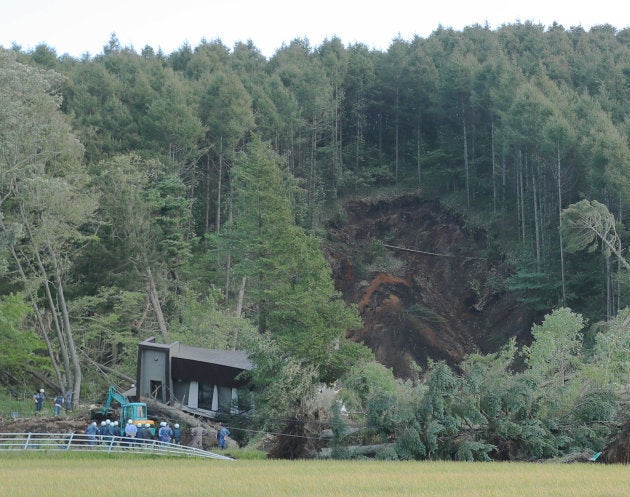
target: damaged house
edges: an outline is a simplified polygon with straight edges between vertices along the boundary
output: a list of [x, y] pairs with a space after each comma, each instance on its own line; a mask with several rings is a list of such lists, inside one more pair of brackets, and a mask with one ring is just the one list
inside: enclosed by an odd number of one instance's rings
[[139, 344], [138, 352], [136, 394], [138, 399], [149, 398], [194, 412], [205, 411], [206, 416], [222, 412], [236, 413], [244, 409], [243, 403], [247, 397], [247, 385], [239, 376], [242, 372], [251, 370], [253, 365], [244, 351], [230, 350], [218, 350], [187, 346], [177, 342], [166, 344], [157, 343], [154, 336]]

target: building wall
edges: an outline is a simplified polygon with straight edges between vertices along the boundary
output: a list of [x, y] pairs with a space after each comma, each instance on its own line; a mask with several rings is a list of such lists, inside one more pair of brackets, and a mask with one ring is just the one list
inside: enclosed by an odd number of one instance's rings
[[177, 341], [171, 344], [157, 343], [154, 336], [140, 343], [138, 351], [137, 382], [137, 398], [153, 398], [164, 403], [169, 402], [186, 406], [214, 411], [235, 412], [239, 399], [238, 388], [246, 388], [245, 382], [237, 377], [249, 364], [243, 365], [243, 359], [237, 354], [235, 358], [224, 356], [230, 352], [182, 347]]
[[143, 397], [154, 398], [159, 401], [163, 402], [167, 402], [167, 390], [169, 383], [166, 375], [168, 370], [167, 364], [168, 358], [168, 350], [157, 350], [143, 349], [140, 351], [141, 359], [140, 363], [141, 367], [139, 390], [138, 394]]

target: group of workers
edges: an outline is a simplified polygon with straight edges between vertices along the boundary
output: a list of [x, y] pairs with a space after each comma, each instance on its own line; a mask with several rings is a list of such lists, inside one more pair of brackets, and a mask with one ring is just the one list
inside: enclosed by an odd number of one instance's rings
[[[100, 426], [94, 421], [87, 426], [85, 433], [88, 437], [88, 445], [95, 445], [99, 442], [106, 444], [111, 443], [115, 438], [119, 438], [124, 442], [135, 441], [142, 442], [156, 440], [156, 428], [149, 423], [140, 423], [136, 426], [130, 418], [127, 422], [125, 426], [120, 426], [118, 421], [107, 420], [101, 422]], [[161, 442], [180, 444], [181, 436], [181, 432], [180, 425], [176, 423], [172, 428], [167, 422], [161, 422], [159, 430], [157, 432], [157, 440]]]
[[[125, 426], [121, 427], [118, 422], [107, 420], [101, 422], [100, 426], [94, 421], [89, 424], [85, 431], [89, 445], [117, 443], [125, 444], [134, 443], [145, 443], [155, 440], [165, 443], [181, 444], [182, 431], [179, 424], [175, 423], [172, 427], [165, 421], [161, 422], [157, 433], [154, 426], [149, 423], [135, 425], [132, 420], [128, 420]], [[216, 433], [218, 449], [227, 449], [227, 439], [231, 434], [226, 425], [222, 422]], [[199, 424], [191, 430], [192, 439], [190, 446], [196, 448], [203, 449], [202, 437], [207, 431]]]
[[[141, 423], [135, 424], [130, 418], [124, 426], [120, 426], [118, 421], [107, 419], [99, 424], [95, 421], [90, 422], [85, 430], [89, 445], [96, 445], [97, 443], [108, 444], [117, 439], [122, 443], [127, 443], [131, 440], [141, 442], [157, 440], [161, 442], [181, 444], [181, 432], [180, 425], [175, 423], [172, 428], [168, 422], [162, 421], [158, 430], [150, 423]], [[71, 411], [72, 403], [72, 392], [68, 391], [64, 396], [58, 394], [54, 399], [54, 413], [57, 417], [63, 408]], [[227, 438], [231, 434], [226, 425], [222, 423], [217, 430], [217, 444], [220, 449], [227, 448]], [[192, 438], [191, 447], [203, 448], [202, 437], [206, 431], [199, 425], [191, 430]], [[46, 396], [43, 388], [33, 396], [36, 406], [36, 412], [40, 414]]]
[[[69, 390], [65, 395], [66, 396], [60, 394], [54, 397], [53, 403], [54, 415], [59, 416], [63, 407], [68, 411], [72, 409], [72, 391]], [[40, 389], [37, 393], [33, 395], [33, 400], [35, 401], [35, 405], [36, 413], [41, 413], [44, 401], [48, 397], [46, 397], [44, 389]]]

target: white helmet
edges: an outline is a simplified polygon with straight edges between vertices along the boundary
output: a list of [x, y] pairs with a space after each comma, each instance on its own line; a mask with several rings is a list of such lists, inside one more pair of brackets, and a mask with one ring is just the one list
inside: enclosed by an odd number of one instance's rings
[[133, 423], [132, 419], [129, 419], [127, 423], [128, 424], [133, 424]]
[[101, 426], [105, 426], [106, 425], [105, 421], [102, 421], [101, 424]]
[[92, 426], [97, 426], [97, 423], [96, 422], [92, 422]]
[[118, 424], [118, 421], [114, 421], [113, 424], [114, 426], [118, 426], [119, 422]]
[[111, 421], [108, 419], [107, 418], [105, 422], [107, 425], [111, 424]]
[[166, 422], [162, 421], [160, 424], [160, 426], [166, 426]]
[[148, 423], [147, 422], [144, 426], [147, 428], [150, 428], [150, 424]]
[[180, 427], [179, 424], [176, 423], [174, 426], [175, 428], [179, 428]]
[[45, 392], [44, 389], [40, 389], [40, 393], [44, 393]]

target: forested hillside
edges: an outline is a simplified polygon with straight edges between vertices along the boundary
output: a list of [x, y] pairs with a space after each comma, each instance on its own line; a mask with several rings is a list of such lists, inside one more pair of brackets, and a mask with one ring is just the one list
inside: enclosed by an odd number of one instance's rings
[[[314, 384], [344, 379], [358, 410], [366, 414], [373, 438], [399, 439], [396, 457], [463, 457], [550, 455], [603, 442], [620, 411], [620, 390], [629, 384], [628, 327], [625, 310], [629, 302], [626, 222], [630, 197], [630, 32], [605, 25], [589, 30], [517, 23], [494, 30], [475, 25], [460, 32], [441, 28], [427, 38], [395, 39], [384, 53], [359, 44], [344, 46], [336, 37], [312, 48], [305, 40], [293, 40], [267, 60], [252, 43], [226, 47], [218, 40], [164, 54], [146, 46], [139, 52], [111, 38], [100, 54], [79, 59], [59, 55], [44, 44], [26, 53], [16, 46], [0, 52], [0, 383], [20, 393], [44, 385], [53, 390], [74, 390], [76, 403], [101, 397], [107, 384], [133, 382], [137, 343], [151, 335], [199, 346], [249, 349], [258, 367], [251, 380], [261, 415], [271, 420], [303, 413]], [[335, 281], [321, 242], [349, 221], [345, 202], [369, 198], [395, 199], [409, 192], [462, 220], [458, 228], [490, 240], [481, 253], [494, 277], [482, 276], [475, 299], [504, 292], [524, 306], [519, 316], [549, 316], [534, 325], [528, 346], [517, 352], [515, 342], [494, 343], [495, 356], [433, 357], [463, 364], [457, 374], [422, 353], [406, 363], [404, 377], [416, 376], [417, 384], [397, 382], [373, 363], [372, 350], [347, 336], [365, 339], [358, 307]], [[367, 238], [376, 258], [393, 240], [385, 229], [382, 239]], [[423, 302], [409, 295], [411, 304], [400, 312], [428, 315]], [[543, 340], [554, 328], [566, 334], [566, 347]], [[427, 233], [399, 236], [418, 250]], [[570, 429], [554, 425], [580, 405]], [[441, 295], [434, 280], [418, 277], [420, 287]], [[466, 324], [452, 322], [441, 329], [454, 333]], [[526, 376], [512, 376], [515, 361]], [[385, 413], [393, 403], [409, 409]], [[484, 336], [482, 319], [473, 332]], [[554, 437], [549, 447], [539, 440]]]

